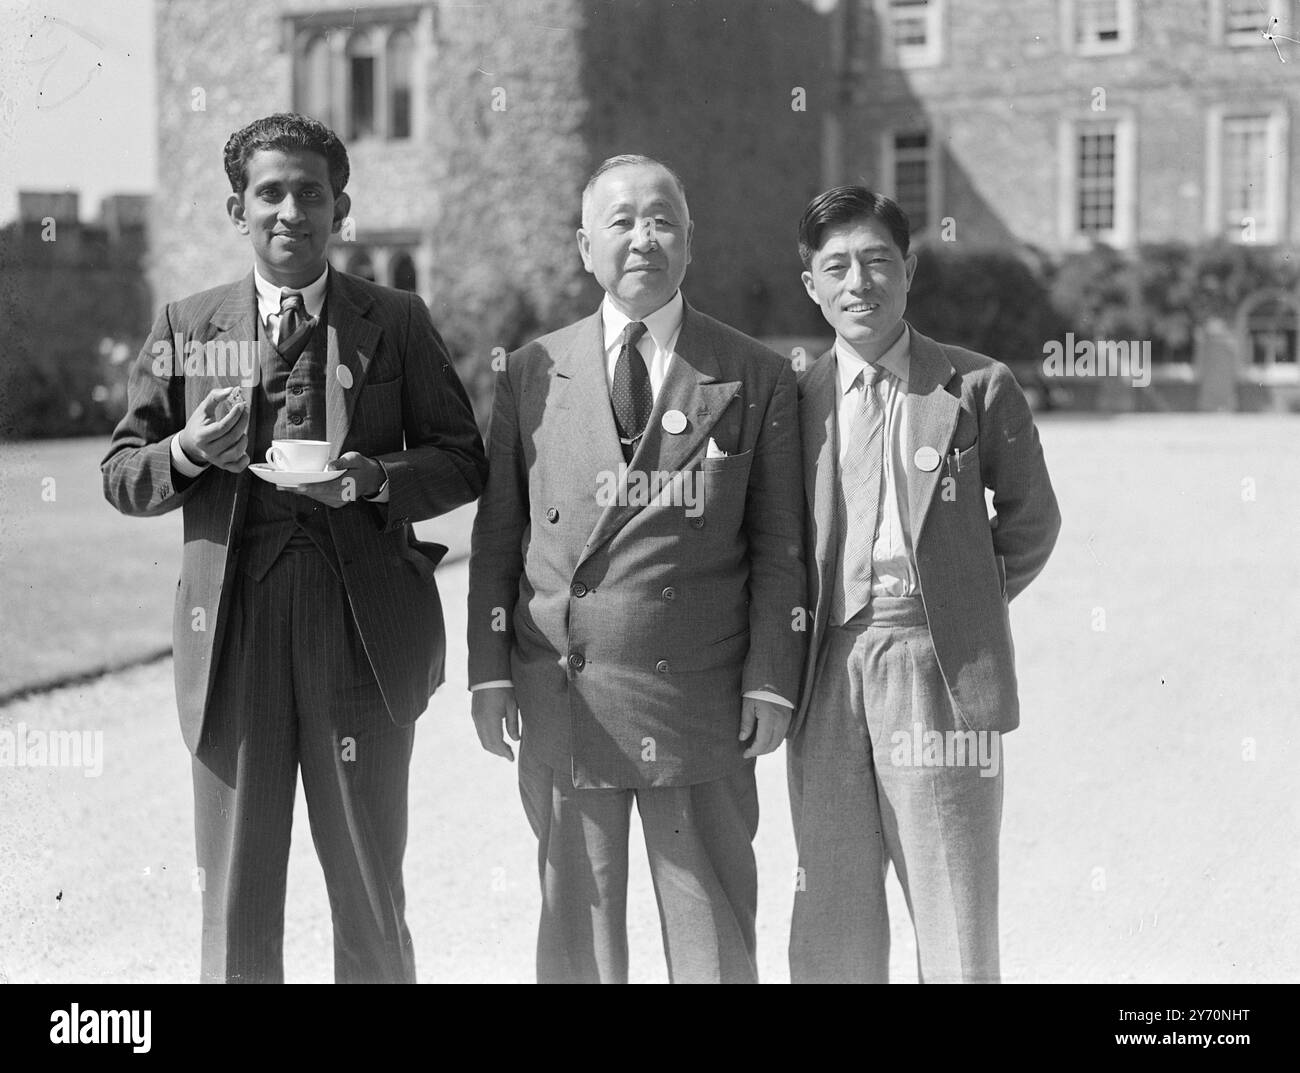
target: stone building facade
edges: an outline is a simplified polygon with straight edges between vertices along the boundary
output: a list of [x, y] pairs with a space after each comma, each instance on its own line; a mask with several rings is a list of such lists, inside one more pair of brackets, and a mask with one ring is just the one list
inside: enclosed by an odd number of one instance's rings
[[846, 42], [838, 72], [842, 120], [832, 153], [843, 175], [859, 175], [901, 198], [936, 238], [947, 218], [958, 242], [1021, 242], [1055, 254], [1085, 247], [1095, 240], [1123, 248], [1146, 242], [1218, 238], [1263, 244], [1300, 242], [1300, 172], [1290, 168], [1300, 136], [1300, 44], [1265, 34], [1300, 36], [1266, 12], [1288, 19], [1291, 4], [1266, 0], [857, 0], [839, 5], [833, 33]]
[[[229, 133], [255, 116], [290, 108], [319, 116], [345, 137], [353, 162], [353, 218], [330, 252], [339, 267], [420, 293], [429, 303], [483, 409], [491, 384], [490, 355], [591, 310], [599, 294], [575, 252], [580, 187], [593, 166], [607, 155], [635, 150], [664, 158], [683, 176], [696, 222], [694, 257], [684, 290], [695, 305], [754, 335], [820, 346], [826, 328], [799, 285], [793, 230], [807, 198], [829, 185], [858, 180], [896, 196], [910, 212], [919, 241], [941, 248], [1030, 251], [1038, 268], [1099, 243], [1129, 252], [1152, 242], [1223, 240], [1285, 250], [1300, 240], [1300, 169], [1293, 169], [1300, 102], [1300, 40], [1284, 0], [480, 0], [366, 0], [322, 5], [301, 0], [157, 2], [159, 209], [149, 220], [154, 301], [164, 301], [247, 271], [248, 253], [225, 218], [221, 149]], [[1235, 318], [1237, 378], [1257, 386], [1300, 382], [1300, 297], [1284, 294]], [[1159, 373], [1147, 399], [1196, 397], [1202, 359], [1182, 353]]]
[[490, 380], [490, 355], [593, 309], [600, 293], [582, 269], [575, 242], [581, 188], [595, 163], [617, 152], [641, 152], [664, 158], [682, 175], [696, 223], [694, 257], [683, 290], [697, 307], [754, 334], [777, 334], [808, 326], [817, 312], [799, 288], [795, 230], [804, 203], [818, 187], [822, 130], [828, 105], [828, 19], [802, 0], [492, 0], [481, 2], [363, 0], [329, 5], [291, 0], [214, 0], [156, 4], [160, 209], [151, 220], [152, 278], [158, 303], [248, 271], [248, 252], [226, 218], [222, 147], [231, 132], [256, 116], [293, 108], [323, 118], [346, 140], [351, 160], [352, 230], [330, 250], [334, 264], [422, 294], [454, 348], [466, 379], [483, 388]]
[[[830, 22], [836, 99], [823, 152], [829, 181], [863, 181], [900, 198], [925, 242], [962, 247], [1028, 247], [1048, 263], [1101, 243], [1131, 254], [1144, 244], [1224, 242], [1272, 248], [1282, 257], [1300, 241], [1300, 169], [1290, 167], [1300, 149], [1300, 34], [1290, 0], [841, 0]], [[1212, 325], [1214, 361], [1231, 363], [1240, 406], [1296, 405], [1300, 386], [1300, 293], [1249, 297], [1229, 320]], [[1206, 396], [1207, 348], [1198, 342], [1196, 352], [1170, 358], [1147, 392], [1119, 396], [1126, 404], [1177, 408]]]

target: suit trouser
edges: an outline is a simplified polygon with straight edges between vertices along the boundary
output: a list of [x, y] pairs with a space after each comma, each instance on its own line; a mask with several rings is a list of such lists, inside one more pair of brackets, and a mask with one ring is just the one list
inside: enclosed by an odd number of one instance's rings
[[910, 910], [916, 935], [919, 977], [924, 981], [998, 981], [998, 845], [1003, 791], [1001, 740], [995, 731], [975, 735], [955, 715], [918, 598], [876, 598], [866, 613], [844, 626], [829, 628], [821, 653], [806, 722], [789, 749], [788, 774], [799, 866], [789, 951], [792, 981], [887, 982], [890, 941], [885, 885], [887, 865], [893, 863]]
[[415, 982], [413, 947], [404, 918], [402, 867], [407, 825], [407, 781], [414, 729], [393, 724], [355, 628], [344, 585], [315, 547], [290, 545], [260, 582], [238, 570], [216, 679], [199, 749], [193, 760], [197, 861], [204, 881], [202, 979], [208, 982], [282, 982], [286, 877], [298, 767], [302, 773], [312, 835], [325, 877], [333, 920], [336, 982]]
[[626, 907], [630, 813], [635, 798], [641, 819], [660, 918], [669, 975], [673, 982], [756, 982], [755, 939], [757, 876], [752, 844], [758, 825], [758, 801], [753, 760], [726, 777], [692, 786], [639, 789], [576, 789], [568, 771], [556, 771], [530, 755], [525, 738], [519, 761], [520, 788], [525, 810], [538, 840], [542, 906], [537, 952], [537, 982], [627, 982], [628, 970]]

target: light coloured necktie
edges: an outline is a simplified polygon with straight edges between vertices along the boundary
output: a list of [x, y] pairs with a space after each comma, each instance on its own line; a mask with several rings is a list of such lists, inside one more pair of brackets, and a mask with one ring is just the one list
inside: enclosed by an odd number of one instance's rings
[[872, 578], [872, 554], [879, 518], [884, 438], [884, 409], [875, 389], [881, 371], [869, 363], [855, 383], [861, 383], [861, 402], [848, 429], [840, 429], [840, 435], [848, 437], [848, 446], [842, 462], [836, 497], [837, 523], [840, 536], [840, 550], [831, 607], [831, 623], [836, 626], [849, 620], [869, 603]]

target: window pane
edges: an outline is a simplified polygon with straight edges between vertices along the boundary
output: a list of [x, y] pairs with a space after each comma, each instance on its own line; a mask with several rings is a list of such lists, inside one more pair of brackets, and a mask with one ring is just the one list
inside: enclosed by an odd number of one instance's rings
[[1256, 229], [1267, 230], [1272, 221], [1267, 219], [1270, 171], [1268, 164], [1268, 116], [1225, 117], [1223, 131], [1223, 181], [1225, 224], [1230, 229], [1240, 229], [1246, 219], [1254, 219]]
[[411, 256], [405, 253], [398, 253], [391, 261], [392, 286], [401, 290], [413, 292], [417, 289], [417, 277], [415, 265]]
[[1265, 10], [1264, 0], [1225, 0], [1225, 30], [1229, 36], [1244, 35], [1260, 35], [1270, 21], [1270, 17]]
[[346, 271], [372, 282], [377, 282], [372, 261], [367, 251], [356, 251], [348, 258]]
[[928, 0], [891, 0], [889, 13], [892, 39], [895, 47], [923, 47], [927, 44], [928, 34]]
[[349, 59], [351, 96], [350, 105], [350, 136], [354, 138], [372, 136], [375, 132], [374, 95], [374, 59], [369, 57], [353, 57]]
[[1250, 342], [1250, 361], [1256, 365], [1297, 364], [1297, 330], [1300, 326], [1296, 307], [1288, 300], [1280, 298], [1265, 299], [1251, 310], [1247, 318], [1246, 328]]
[[908, 216], [913, 233], [922, 231], [928, 224], [929, 210], [928, 196], [929, 188], [929, 150], [928, 133], [922, 132], [900, 133], [894, 136], [894, 168], [893, 185], [897, 202]]
[[330, 102], [330, 61], [328, 41], [323, 37], [314, 37], [306, 46], [298, 57], [295, 72], [295, 108], [301, 113], [314, 117], [329, 126], [333, 126]]
[[390, 123], [389, 130], [391, 137], [396, 139], [409, 138], [411, 134], [412, 71], [413, 61], [413, 41], [410, 33], [400, 29], [390, 37], [388, 47], [388, 64]]
[[353, 138], [373, 136], [376, 132], [375, 91], [375, 61], [372, 44], [368, 34], [356, 33], [349, 40], [347, 51], [349, 100], [348, 104], [349, 136]]
[[1077, 215], [1079, 231], [1090, 235], [1115, 228], [1115, 205], [1116, 183], [1115, 150], [1116, 136], [1112, 127], [1080, 133], [1078, 140], [1077, 180]]
[[1076, 22], [1076, 43], [1089, 44], [1099, 42], [1118, 42], [1120, 38], [1119, 17], [1119, 0], [1075, 0]]

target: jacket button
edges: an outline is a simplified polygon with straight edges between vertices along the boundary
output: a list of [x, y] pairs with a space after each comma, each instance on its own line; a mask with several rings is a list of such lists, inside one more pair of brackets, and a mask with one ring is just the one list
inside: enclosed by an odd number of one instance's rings
[[571, 667], [575, 670], [582, 670], [585, 665], [585, 659], [581, 654], [576, 652], [569, 655], [568, 660]]
[[667, 674], [670, 669], [669, 661], [662, 659], [656, 663], [655, 668], [657, 672]]
[[571, 588], [572, 595], [575, 597], [580, 598], [586, 595], [589, 591], [586, 585], [579, 581], [580, 582], [574, 582]]
[[698, 516], [690, 519], [690, 524], [692, 528], [699, 529], [703, 529], [705, 522], [703, 516]]
[[549, 507], [546, 512], [546, 518], [548, 522], [554, 524], [559, 520], [559, 513], [558, 509], [554, 507]]
[[676, 597], [676, 590], [671, 586], [663, 588], [662, 595], [663, 599], [667, 601], [673, 601]]
[[290, 419], [291, 424], [295, 425], [295, 426], [303, 424], [303, 418], [299, 415], [293, 415]]

